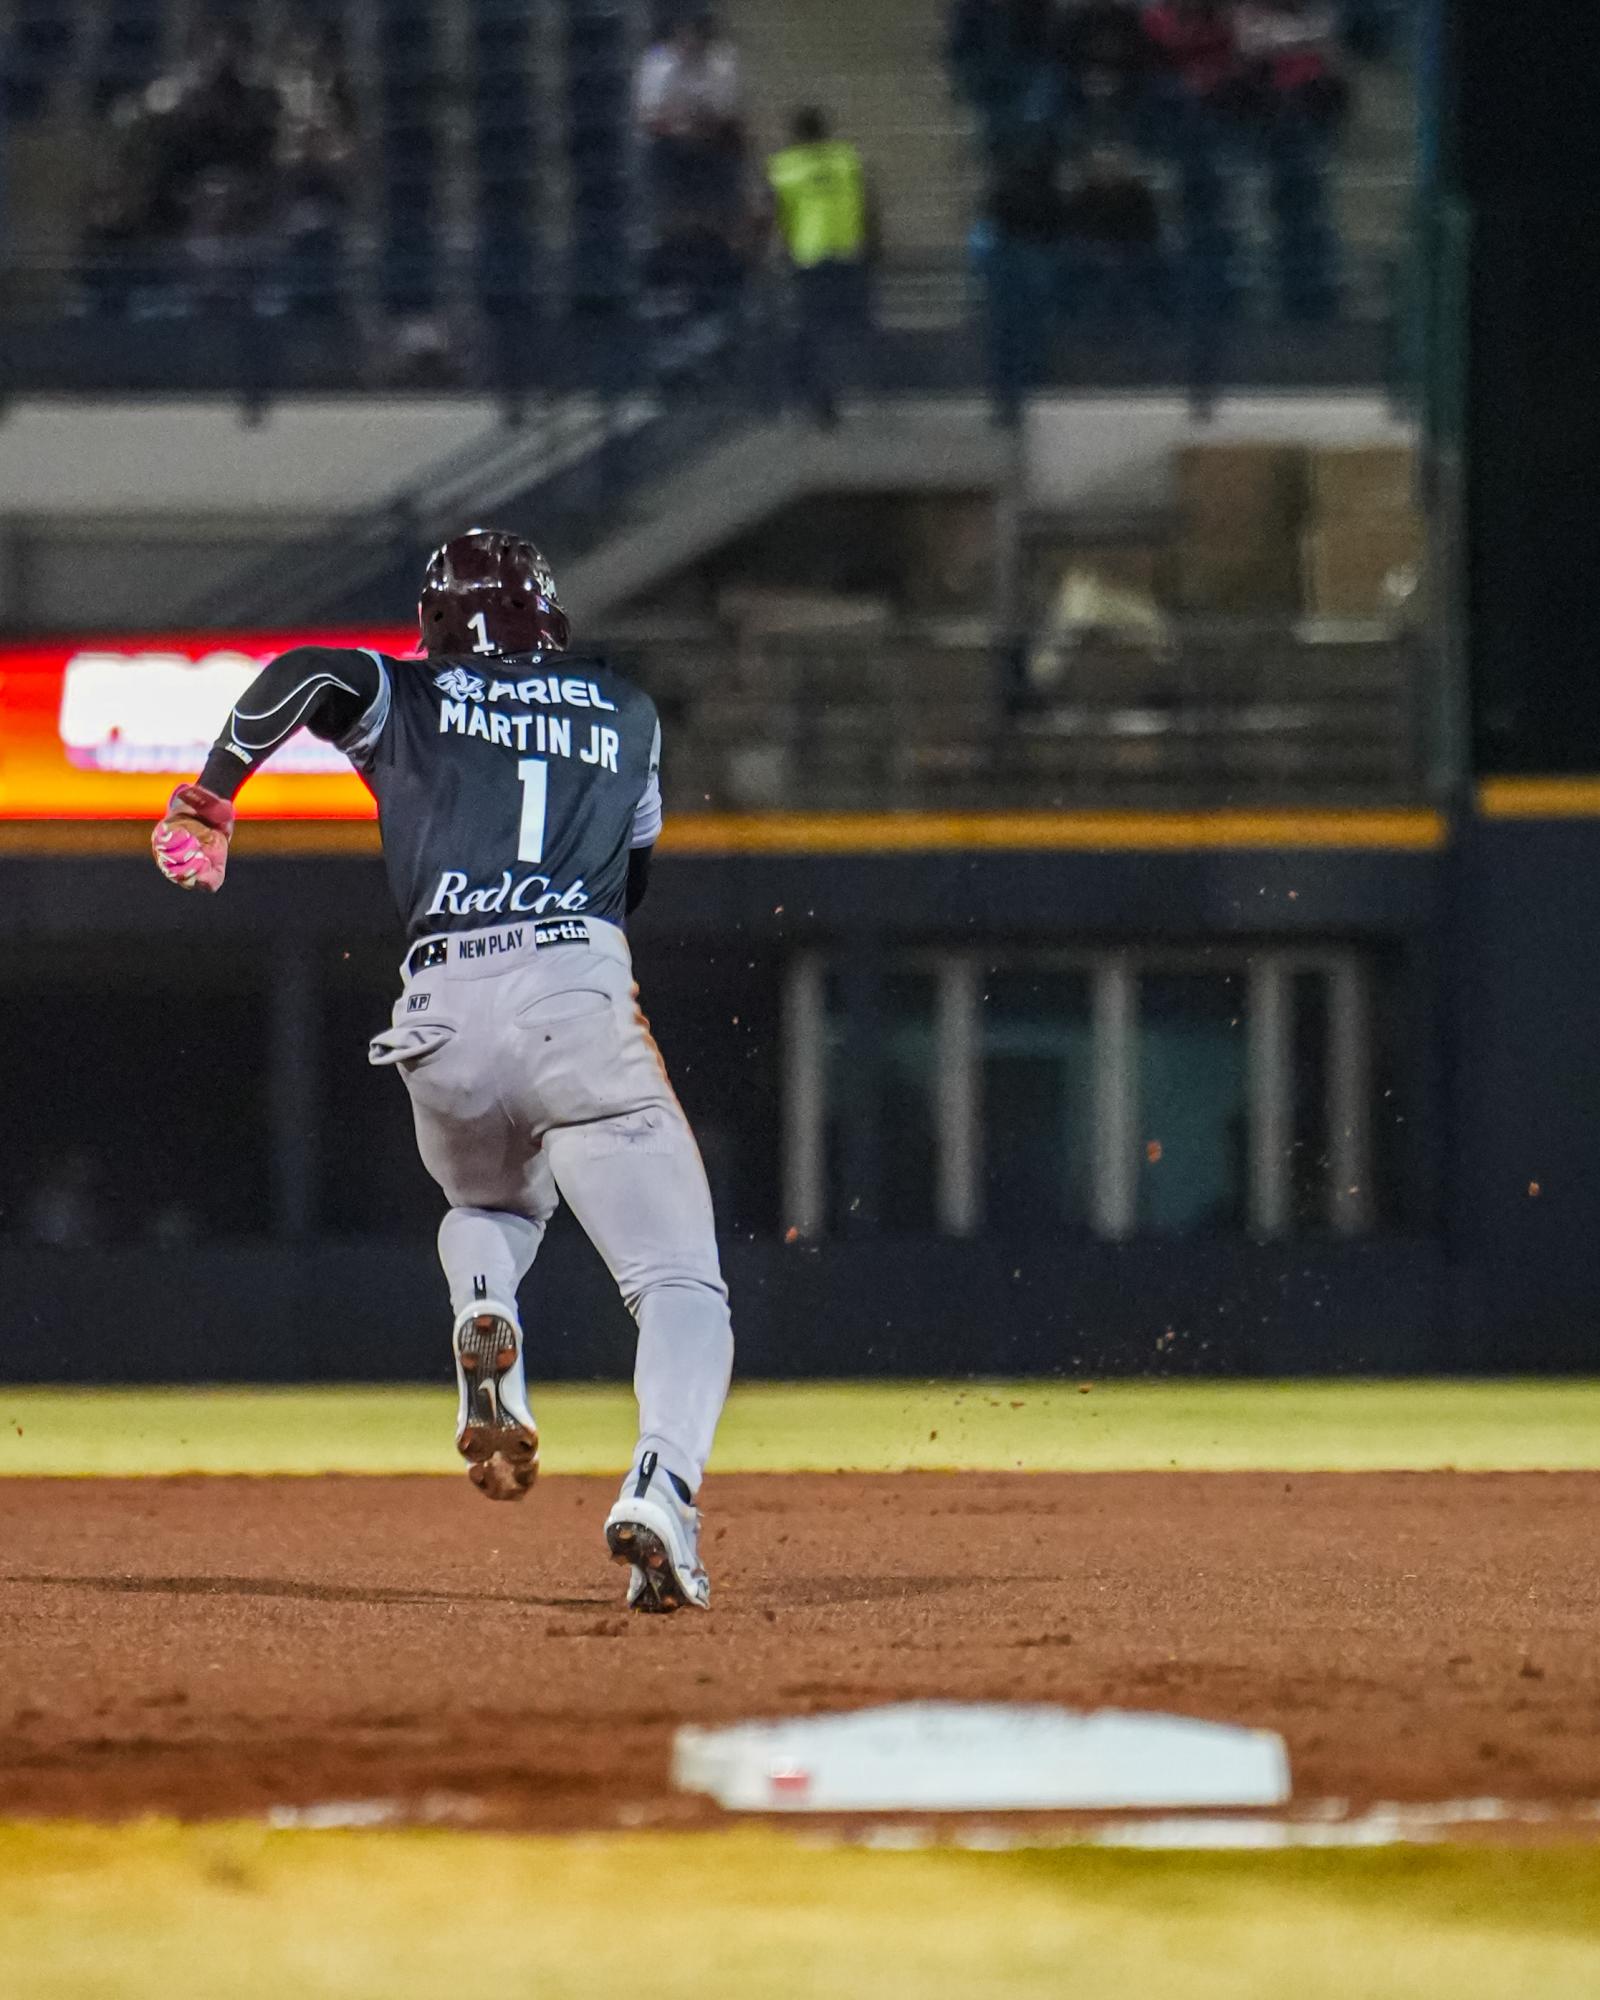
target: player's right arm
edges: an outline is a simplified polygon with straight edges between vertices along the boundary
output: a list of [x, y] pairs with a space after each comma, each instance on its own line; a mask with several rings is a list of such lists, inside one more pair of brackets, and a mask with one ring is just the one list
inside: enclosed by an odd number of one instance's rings
[[249, 777], [301, 726], [346, 748], [382, 727], [388, 699], [387, 671], [378, 655], [364, 650], [300, 647], [278, 657], [249, 686], [232, 709], [197, 782], [177, 787], [151, 838], [154, 857], [163, 874], [180, 888], [216, 891], [222, 886], [235, 815], [232, 801]]

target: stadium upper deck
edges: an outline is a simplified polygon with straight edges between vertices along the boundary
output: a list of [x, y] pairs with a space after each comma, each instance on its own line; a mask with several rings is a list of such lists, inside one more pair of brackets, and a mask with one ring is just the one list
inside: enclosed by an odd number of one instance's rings
[[[738, 90], [732, 207], [716, 217], [663, 217], [635, 107], [636, 76], [655, 24], [643, 0], [377, 0], [256, 9], [240, 28], [180, 0], [7, 0], [0, 8], [7, 299], [0, 335], [14, 388], [243, 388], [260, 395], [298, 387], [646, 381], [717, 369], [707, 354], [745, 341], [774, 308], [758, 226], [763, 161], [798, 103], [823, 102], [864, 152], [885, 216], [877, 311], [884, 381], [924, 384], [980, 380], [979, 297], [968, 237], [993, 219], [997, 185], [1017, 147], [1045, 145], [1071, 185], [1085, 152], [1112, 144], [1159, 214], [1159, 282], [1104, 302], [1075, 266], [1058, 301], [1065, 339], [1043, 365], [1060, 378], [1175, 380], [1200, 368], [1280, 380], [1375, 380], [1382, 372], [1408, 206], [1411, 111], [1391, 8], [1342, 9], [1336, 114], [1304, 115], [1289, 95], [1264, 103], [1242, 29], [1231, 96], [1199, 107], [1180, 57], [1148, 44], [1137, 89], [1108, 89], [1081, 35], [1002, 85], [960, 28], [926, 0], [890, 0], [869, 10], [748, 0], [727, 20]], [[1168, 338], [1173, 322], [1208, 330], [1201, 342]]]

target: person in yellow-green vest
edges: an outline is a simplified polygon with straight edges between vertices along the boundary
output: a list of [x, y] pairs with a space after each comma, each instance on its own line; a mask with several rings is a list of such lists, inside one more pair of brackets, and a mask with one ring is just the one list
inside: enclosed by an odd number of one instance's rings
[[824, 426], [836, 424], [847, 349], [860, 346], [870, 330], [872, 267], [877, 251], [877, 227], [874, 201], [860, 153], [852, 143], [834, 138], [824, 112], [806, 107], [793, 117], [790, 144], [770, 157], [767, 166], [773, 218], [789, 266], [793, 329], [792, 361], [795, 390]]

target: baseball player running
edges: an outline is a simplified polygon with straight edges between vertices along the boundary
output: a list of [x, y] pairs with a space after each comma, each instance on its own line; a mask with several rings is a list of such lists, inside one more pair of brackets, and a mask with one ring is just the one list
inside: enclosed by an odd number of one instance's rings
[[695, 1500], [730, 1381], [733, 1342], [709, 1192], [696, 1145], [638, 1005], [623, 919], [641, 902], [661, 821], [659, 724], [650, 698], [599, 660], [565, 658], [570, 629], [542, 554], [512, 534], [474, 530], [441, 546], [426, 568], [419, 609], [422, 659], [404, 662], [364, 649], [298, 648], [271, 662], [236, 704], [196, 783], [178, 786], [151, 840], [160, 871], [182, 889], [221, 889], [241, 786], [301, 726], [341, 747], [377, 797], [386, 870], [410, 940], [390, 1029], [370, 1043], [369, 1060], [398, 1068], [410, 1095], [421, 1158], [450, 1203], [437, 1240], [451, 1299], [459, 1407], [456, 1442], [474, 1484], [491, 1499], [520, 1499], [538, 1471], [538, 1432], [527, 1401], [517, 1291], [563, 1196], [607, 1264], [637, 1325], [638, 1450], [604, 1529], [613, 1559], [630, 1567], [628, 1605], [646, 1613], [710, 1606]]

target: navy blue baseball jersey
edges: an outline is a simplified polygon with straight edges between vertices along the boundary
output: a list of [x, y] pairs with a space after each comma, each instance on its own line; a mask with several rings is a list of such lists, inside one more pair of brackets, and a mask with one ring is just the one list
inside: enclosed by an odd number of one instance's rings
[[301, 724], [343, 748], [376, 796], [388, 877], [410, 938], [485, 927], [523, 916], [586, 916], [620, 924], [625, 916], [630, 851], [652, 847], [660, 831], [659, 724], [650, 697], [602, 661], [549, 654], [399, 661], [366, 649], [301, 648], [275, 662], [238, 703], [201, 779], [231, 797], [251, 771]]

